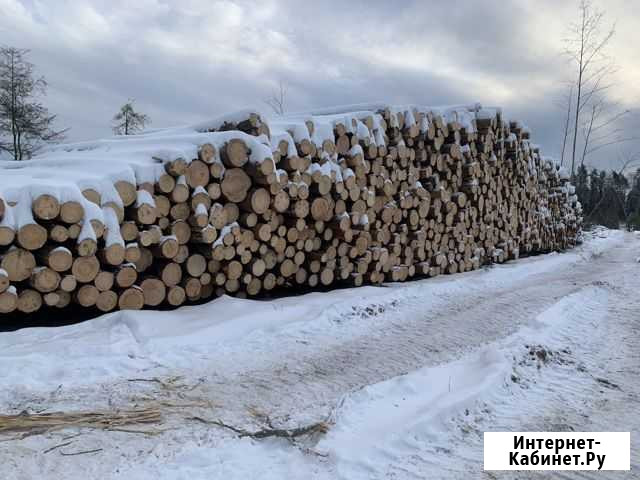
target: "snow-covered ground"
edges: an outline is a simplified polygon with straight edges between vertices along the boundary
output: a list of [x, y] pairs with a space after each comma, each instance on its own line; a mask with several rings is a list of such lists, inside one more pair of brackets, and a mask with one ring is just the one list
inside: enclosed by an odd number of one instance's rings
[[[148, 433], [68, 429], [28, 436], [17, 434], [0, 435], [0, 471], [5, 479], [54, 478], [198, 479], [367, 478], [537, 478], [537, 473], [513, 475], [482, 471], [482, 432], [543, 430], [632, 431], [632, 470], [640, 468], [640, 270], [637, 262], [640, 239], [631, 233], [600, 230], [574, 251], [537, 257], [464, 274], [408, 283], [317, 293], [271, 301], [256, 301], [222, 298], [205, 305], [187, 307], [171, 312], [118, 312], [73, 326], [24, 330], [0, 334], [0, 402], [2, 413], [108, 411], [150, 406], [162, 410], [163, 422], [142, 428]], [[231, 431], [209, 423], [215, 419], [250, 431], [266, 428], [266, 416], [274, 427], [291, 428], [327, 421], [329, 432], [295, 440], [239, 438]], [[632, 478], [607, 472], [602, 478]], [[563, 472], [568, 479], [584, 472]]]

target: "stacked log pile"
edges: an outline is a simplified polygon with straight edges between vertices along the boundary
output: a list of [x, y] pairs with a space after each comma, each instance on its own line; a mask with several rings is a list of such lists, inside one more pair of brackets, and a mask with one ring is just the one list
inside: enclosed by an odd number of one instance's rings
[[104, 311], [181, 304], [220, 295], [254, 296], [282, 287], [354, 286], [474, 270], [482, 265], [574, 246], [581, 226], [581, 209], [567, 176], [530, 141], [530, 132], [519, 123], [506, 121], [499, 110], [483, 110], [478, 106], [442, 109], [377, 105], [341, 108], [272, 119], [248, 110], [206, 124], [99, 142], [60, 146], [43, 156], [21, 164], [3, 163], [0, 184], [0, 314], [18, 311], [27, 314], [44, 307], [63, 308], [75, 304]]

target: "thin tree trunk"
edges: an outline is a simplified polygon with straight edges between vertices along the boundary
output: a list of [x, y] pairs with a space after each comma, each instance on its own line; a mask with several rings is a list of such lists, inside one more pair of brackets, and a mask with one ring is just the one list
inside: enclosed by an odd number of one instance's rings
[[592, 114], [587, 132], [585, 136], [584, 146], [580, 165], [583, 166], [587, 152], [590, 136], [592, 132], [595, 114], [595, 106], [593, 106]]
[[561, 166], [563, 166], [565, 154], [567, 137], [568, 137], [570, 121], [573, 91], [573, 84], [570, 89], [568, 102], [567, 113], [564, 130], [564, 134], [562, 151], [561, 156]]
[[[574, 126], [574, 130], [572, 146], [572, 153], [571, 174], [572, 179], [574, 175], [575, 161], [577, 142], [577, 138], [581, 101], [582, 79], [582, 67], [580, 67], [580, 71], [578, 79], [578, 86], [577, 101], [575, 117]], [[583, 63], [581, 61], [580, 65]]]
[[581, 42], [578, 83], [577, 101], [575, 118], [572, 151], [571, 177], [573, 180], [574, 176], [575, 160], [577, 139], [578, 127], [580, 111], [582, 106], [581, 103], [582, 86], [583, 68], [585, 41], [585, 12], [583, 11], [582, 15]]
[[12, 119], [12, 126], [13, 146], [13, 154], [14, 160], [19, 160], [18, 155], [17, 130], [16, 132], [15, 121], [15, 119]]
[[17, 134], [17, 145], [18, 151], [17, 149], [18, 160], [23, 160], [22, 146], [21, 143], [21, 133], [20, 129], [18, 129]]
[[11, 60], [11, 95], [12, 99], [10, 116], [11, 114], [11, 122], [13, 142], [13, 154], [14, 160], [19, 160], [18, 155], [18, 142], [16, 120], [17, 99], [15, 75], [15, 68], [13, 54]]

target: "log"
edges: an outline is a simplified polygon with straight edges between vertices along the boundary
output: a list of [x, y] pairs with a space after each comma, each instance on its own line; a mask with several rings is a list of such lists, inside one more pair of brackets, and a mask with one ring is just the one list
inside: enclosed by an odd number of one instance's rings
[[206, 186], [209, 182], [210, 177], [210, 173], [209, 166], [205, 163], [199, 160], [194, 160], [188, 165], [187, 170], [185, 175], [187, 183], [191, 188], [202, 187]]
[[61, 278], [58, 272], [47, 267], [38, 267], [33, 270], [30, 279], [30, 285], [39, 292], [46, 293], [55, 291], [59, 286]]
[[239, 168], [232, 168], [227, 170], [221, 183], [221, 193], [228, 202], [237, 203], [242, 202], [246, 197], [251, 184], [250, 178], [244, 170]]
[[36, 265], [36, 261], [34, 256], [30, 251], [17, 248], [13, 248], [4, 254], [0, 262], [0, 266], [8, 275], [10, 282], [19, 282], [30, 278], [32, 272]]
[[249, 158], [248, 154], [249, 152], [245, 142], [240, 139], [231, 139], [225, 146], [222, 152], [222, 160], [225, 166], [229, 168], [236, 168], [244, 166], [247, 162]]
[[43, 301], [44, 305], [51, 307], [53, 307], [57, 306], [60, 302], [60, 294], [56, 292], [50, 292], [43, 295]]
[[9, 277], [7, 272], [1, 269], [0, 270], [0, 293], [5, 292], [10, 286], [10, 282]]
[[262, 188], [258, 188], [252, 190], [246, 194], [245, 200], [241, 202], [242, 208], [246, 211], [253, 212], [257, 214], [264, 214], [269, 208], [271, 201], [271, 196], [268, 190]]
[[86, 284], [79, 288], [75, 294], [74, 298], [77, 303], [82, 306], [86, 308], [91, 307], [95, 305], [99, 297], [99, 291], [94, 285]]
[[24, 225], [18, 229], [17, 236], [16, 238], [18, 245], [27, 250], [36, 250], [44, 246], [47, 239], [48, 233], [46, 229], [40, 225], [33, 223]]
[[119, 266], [115, 274], [115, 281], [116, 285], [120, 287], [125, 289], [134, 285], [137, 279], [138, 275], [137, 270], [135, 265], [131, 264], [124, 264]]
[[118, 305], [118, 296], [115, 291], [108, 290], [99, 292], [98, 296], [96, 300], [95, 305], [100, 311], [105, 312], [109, 312], [115, 309]]
[[197, 254], [193, 254], [195, 255], [190, 255], [186, 262], [186, 269], [189, 275], [195, 277], [199, 277], [206, 271], [207, 267], [207, 261], [203, 255]]
[[100, 269], [100, 264], [96, 256], [87, 256], [85, 257], [79, 257], [74, 259], [71, 270], [72, 274], [77, 281], [81, 283], [88, 283], [93, 281], [97, 275]]
[[144, 304], [144, 296], [143, 292], [141, 288], [137, 286], [133, 286], [124, 290], [120, 293], [118, 301], [118, 305], [121, 310], [139, 310], [143, 308]]
[[75, 276], [71, 275], [66, 275], [61, 278], [60, 283], [60, 290], [70, 293], [76, 289], [77, 283]]
[[156, 278], [148, 277], [139, 284], [143, 292], [144, 304], [150, 306], [158, 306], [163, 302], [166, 296], [166, 287], [162, 280]]
[[0, 294], [0, 313], [10, 313], [16, 310], [18, 306], [18, 297], [15, 288], [11, 288], [1, 293]]
[[35, 290], [29, 289], [25, 289], [19, 293], [17, 301], [17, 310], [21, 312], [26, 314], [33, 313], [37, 311], [41, 308], [43, 302], [41, 294]]
[[94, 284], [100, 293], [101, 292], [108, 291], [112, 289], [114, 285], [115, 281], [115, 274], [110, 271], [100, 271], [96, 276], [94, 280]]
[[76, 224], [82, 221], [84, 217], [84, 209], [81, 203], [74, 201], [68, 201], [60, 204], [60, 209], [59, 216], [61, 221], [67, 224]]
[[40, 250], [36, 254], [39, 262], [42, 264], [47, 266], [57, 272], [65, 272], [71, 268], [73, 261], [73, 257], [71, 252], [67, 248], [50, 245], [46, 245]]
[[183, 304], [186, 300], [186, 294], [184, 289], [180, 285], [171, 286], [167, 294], [167, 300], [169, 304], [175, 307]]
[[54, 219], [60, 214], [60, 205], [57, 199], [53, 195], [47, 194], [41, 194], [34, 199], [32, 203], [32, 208], [33, 214], [36, 219], [45, 221]]

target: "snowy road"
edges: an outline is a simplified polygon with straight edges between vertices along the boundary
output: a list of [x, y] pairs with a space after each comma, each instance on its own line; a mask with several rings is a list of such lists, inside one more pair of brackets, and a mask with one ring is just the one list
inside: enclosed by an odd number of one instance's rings
[[[174, 312], [119, 312], [77, 325], [52, 329], [30, 329], [0, 335], [0, 407], [4, 413], [107, 410], [153, 405], [163, 409], [165, 419], [157, 435], [82, 430], [80, 435], [67, 440], [75, 431], [67, 430], [15, 439], [16, 435], [0, 436], [0, 467], [3, 478], [121, 478], [134, 479], [263, 478], [517, 478], [506, 474], [482, 472], [482, 431], [492, 430], [632, 431], [632, 470], [640, 469], [640, 294], [640, 238], [631, 234], [610, 231], [569, 253], [547, 255], [479, 271], [404, 284], [317, 293], [267, 302], [240, 301], [228, 298]], [[264, 414], [278, 427], [294, 427], [328, 419], [332, 424], [326, 436], [302, 440], [295, 445], [283, 440], [237, 439], [232, 432], [192, 419], [219, 420], [251, 430], [264, 427]], [[583, 472], [568, 472], [567, 478], [593, 478]], [[88, 450], [97, 452], [72, 456], [63, 455]], [[633, 478], [610, 473], [605, 478]]]

